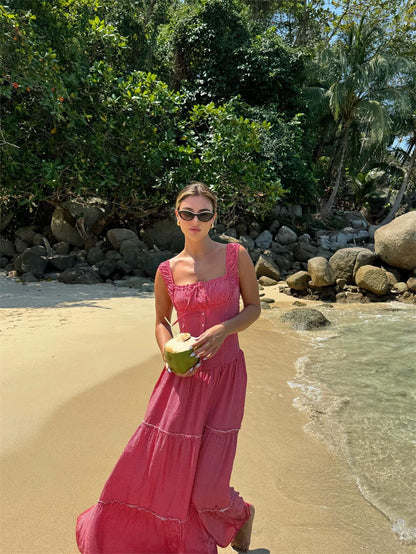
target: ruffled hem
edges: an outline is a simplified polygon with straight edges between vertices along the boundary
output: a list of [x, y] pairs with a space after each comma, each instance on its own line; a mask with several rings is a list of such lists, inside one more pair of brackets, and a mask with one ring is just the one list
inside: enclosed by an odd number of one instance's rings
[[182, 521], [162, 516], [142, 507], [127, 504], [117, 500], [99, 502], [78, 517], [76, 538], [79, 550], [83, 554], [217, 554], [217, 546], [226, 547], [250, 515], [249, 505], [245, 503], [237, 493], [233, 490], [230, 505], [223, 509], [207, 509], [199, 510], [191, 504], [186, 520]]

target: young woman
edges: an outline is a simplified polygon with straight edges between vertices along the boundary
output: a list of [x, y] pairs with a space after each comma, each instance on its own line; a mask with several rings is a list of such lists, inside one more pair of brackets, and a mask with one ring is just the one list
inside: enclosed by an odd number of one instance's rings
[[[156, 339], [163, 356], [165, 344], [172, 336], [169, 324], [174, 307], [181, 332], [188, 332], [197, 339], [194, 349], [201, 361], [185, 375], [174, 374], [166, 364], [152, 394], [144, 420], [133, 436], [109, 478], [97, 504], [79, 516], [77, 524], [77, 543], [82, 554], [215, 554], [218, 546], [224, 547], [231, 544], [236, 551], [248, 552], [255, 508], [243, 500], [229, 484], [236, 449], [237, 437], [243, 415], [246, 384], [246, 371], [243, 353], [239, 347], [237, 333], [245, 329], [257, 319], [260, 313], [258, 288], [253, 264], [246, 250], [237, 244], [223, 244], [215, 242], [208, 236], [216, 217], [217, 200], [209, 188], [200, 183], [192, 183], [180, 192], [176, 204], [176, 218], [186, 240], [183, 252], [159, 266], [155, 279]], [[244, 304], [240, 311], [240, 295]]]

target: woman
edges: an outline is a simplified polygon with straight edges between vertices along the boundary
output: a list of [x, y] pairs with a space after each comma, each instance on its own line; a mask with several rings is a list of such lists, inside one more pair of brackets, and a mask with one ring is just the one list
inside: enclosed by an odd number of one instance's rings
[[[237, 334], [253, 323], [260, 314], [258, 288], [253, 264], [246, 250], [237, 244], [224, 245], [210, 240], [209, 231], [216, 218], [216, 200], [209, 188], [200, 183], [191, 183], [179, 194], [176, 204], [176, 218], [186, 240], [183, 252], [159, 266], [155, 279], [156, 339], [163, 356], [165, 343], [172, 337], [169, 323], [175, 307], [180, 329], [198, 338], [193, 349], [201, 361], [183, 377], [174, 373], [166, 365], [153, 391], [144, 420], [130, 441], [108, 480], [97, 504], [79, 516], [77, 526], [77, 541], [82, 554], [212, 554], [217, 552], [217, 545], [224, 547], [231, 543], [235, 550], [248, 551], [255, 508], [244, 501], [229, 485], [238, 434], [243, 414], [246, 384], [246, 373], [243, 353], [239, 348]], [[243, 310], [239, 308], [240, 294], [243, 301]]]

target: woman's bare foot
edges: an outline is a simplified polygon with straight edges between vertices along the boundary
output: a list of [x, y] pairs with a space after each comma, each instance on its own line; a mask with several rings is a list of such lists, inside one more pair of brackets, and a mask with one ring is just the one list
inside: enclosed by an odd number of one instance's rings
[[232, 548], [238, 552], [248, 552], [251, 538], [252, 528], [255, 513], [255, 509], [253, 505], [250, 505], [250, 509], [251, 513], [250, 517], [244, 524], [238, 532], [231, 543]]

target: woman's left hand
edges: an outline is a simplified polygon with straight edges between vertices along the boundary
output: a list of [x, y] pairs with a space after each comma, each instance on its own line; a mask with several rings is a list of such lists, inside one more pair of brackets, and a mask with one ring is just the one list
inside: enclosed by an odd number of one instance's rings
[[218, 324], [208, 329], [197, 338], [195, 342], [194, 349], [194, 353], [203, 360], [209, 359], [213, 357], [218, 351], [223, 343], [227, 335], [225, 328], [223, 324]]

